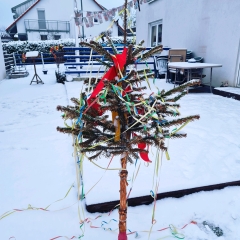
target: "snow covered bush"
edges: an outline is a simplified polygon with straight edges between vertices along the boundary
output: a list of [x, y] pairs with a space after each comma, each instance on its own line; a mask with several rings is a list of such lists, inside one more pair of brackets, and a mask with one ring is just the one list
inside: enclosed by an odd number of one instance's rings
[[[37, 51], [45, 53], [49, 53], [50, 52], [50, 48], [57, 45], [62, 45], [65, 47], [74, 47], [75, 45], [75, 40], [73, 39], [61, 39], [59, 40], [55, 40], [35, 41], [12, 41], [7, 43], [3, 43], [3, 50], [10, 54], [11, 53], [16, 53], [20, 54], [25, 53], [29, 51]], [[113, 43], [119, 45], [123, 44], [123, 37], [109, 37], [112, 39]], [[131, 44], [135, 44], [135, 41], [133, 37], [128, 37], [127, 40], [127, 45]], [[100, 38], [98, 42], [104, 46], [107, 46], [107, 39], [105, 38], [106, 41], [102, 41]], [[91, 39], [87, 39], [88, 42]]]
[[6, 43], [3, 43], [3, 50], [7, 51], [7, 53], [16, 53], [21, 54], [30, 51], [37, 51], [45, 53], [49, 53], [51, 47], [53, 46], [60, 45], [60, 44], [67, 47], [74, 47], [75, 45], [75, 40], [73, 39], [62, 39], [58, 40], [54, 40], [38, 41], [14, 41]]
[[[123, 37], [110, 37], [113, 43], [119, 45], [123, 44]], [[127, 45], [131, 44], [135, 45], [133, 44], [136, 44], [136, 38], [132, 37], [127, 37], [126, 42]], [[106, 38], [105, 37], [105, 41], [103, 43], [101, 40], [99, 41], [103, 46], [108, 44], [108, 42]]]

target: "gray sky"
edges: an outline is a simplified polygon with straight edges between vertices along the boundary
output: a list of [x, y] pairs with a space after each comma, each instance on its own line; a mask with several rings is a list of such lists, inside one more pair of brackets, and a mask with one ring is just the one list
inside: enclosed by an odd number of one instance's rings
[[[7, 28], [13, 21], [13, 15], [11, 11], [11, 8], [25, 1], [23, 0], [0, 0], [0, 27], [3, 27]], [[111, 8], [120, 6], [124, 4], [124, 0], [97, 0], [100, 4], [109, 9]], [[59, 11], [61, 11], [61, 9], [59, 6]], [[79, 1], [81, 0], [77, 0]]]

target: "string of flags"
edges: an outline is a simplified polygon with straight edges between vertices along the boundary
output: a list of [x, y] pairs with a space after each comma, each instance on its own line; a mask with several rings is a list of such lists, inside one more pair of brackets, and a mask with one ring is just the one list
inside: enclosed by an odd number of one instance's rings
[[[124, 5], [123, 5], [116, 8], [108, 9], [110, 10], [92, 11], [86, 11], [78, 10], [76, 7], [74, 11], [75, 13], [75, 22], [76, 26], [84, 26], [84, 24], [87, 28], [95, 26], [94, 25], [94, 21], [96, 21], [100, 24], [104, 23], [103, 22], [103, 20], [108, 21], [113, 21], [116, 15], [123, 16]], [[128, 9], [132, 8], [137, 9], [139, 8], [139, 4], [147, 3], [147, 0], [133, 0], [129, 2], [127, 7]]]

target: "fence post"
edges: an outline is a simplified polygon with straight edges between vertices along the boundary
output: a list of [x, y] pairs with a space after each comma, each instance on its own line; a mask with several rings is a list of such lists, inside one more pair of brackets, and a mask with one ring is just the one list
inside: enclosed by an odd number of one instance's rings
[[13, 57], [15, 69], [16, 69], [16, 65], [17, 67], [16, 62], [15, 54], [13, 52]]
[[44, 64], [43, 53], [41, 51], [41, 58], [43, 67], [43, 71], [45, 69]]

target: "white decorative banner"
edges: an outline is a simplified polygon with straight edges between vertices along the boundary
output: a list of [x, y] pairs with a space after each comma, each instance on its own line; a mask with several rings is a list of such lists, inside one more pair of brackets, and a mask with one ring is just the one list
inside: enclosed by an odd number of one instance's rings
[[[124, 5], [123, 5], [116, 8], [114, 8], [107, 10], [101, 11], [97, 11], [91, 12], [93, 11], [87, 11], [86, 13], [86, 17], [83, 17], [83, 12], [78, 10], [77, 10], [76, 6], [74, 10], [75, 14], [75, 24], [78, 26], [83, 26], [83, 23], [85, 23], [86, 27], [93, 27], [94, 25], [94, 19], [98, 20], [99, 24], [103, 23], [103, 17], [105, 21], [113, 21], [115, 16], [117, 12], [120, 17], [123, 17], [124, 13], [123, 8], [124, 10]], [[127, 3], [129, 4], [127, 5], [128, 9], [132, 8], [133, 7], [136, 9], [138, 9], [138, 0], [133, 0]], [[147, 3], [147, 0], [139, 0], [139, 2], [140, 4]]]

